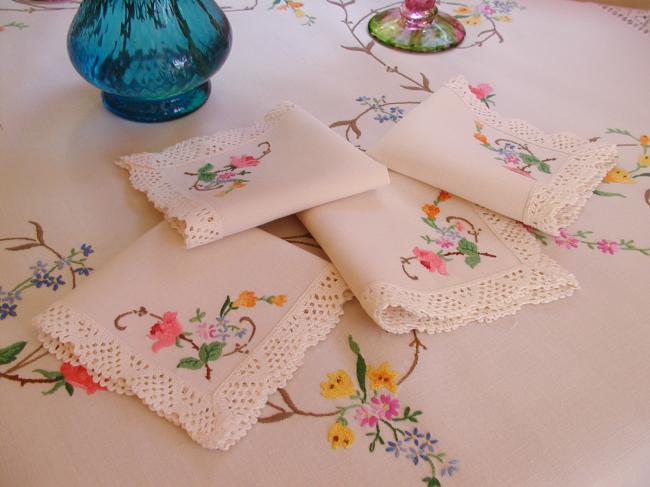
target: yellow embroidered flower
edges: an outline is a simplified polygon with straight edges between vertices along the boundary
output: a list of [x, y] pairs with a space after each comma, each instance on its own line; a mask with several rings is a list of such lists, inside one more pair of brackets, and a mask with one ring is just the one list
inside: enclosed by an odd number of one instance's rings
[[650, 141], [650, 139], [648, 135], [641, 135], [639, 139], [640, 144], [643, 145], [648, 145], [648, 144]]
[[240, 307], [253, 307], [256, 305], [257, 299], [255, 292], [251, 291], [242, 291], [237, 299], [234, 303], [235, 306]]
[[294, 12], [295, 16], [301, 18], [299, 17], [304, 17], [305, 15], [304, 11], [300, 9], [295, 9]]
[[649, 166], [650, 164], [650, 154], [642, 154], [639, 158], [638, 163], [640, 166], [645, 167]]
[[339, 370], [327, 374], [328, 380], [320, 383], [321, 393], [322, 396], [328, 399], [334, 399], [351, 396], [354, 392], [354, 387], [351, 377], [343, 370]]
[[232, 185], [233, 188], [242, 188], [246, 186], [246, 183], [239, 181], [234, 181]]
[[495, 19], [495, 20], [503, 22], [511, 22], [512, 18], [508, 15], [500, 15], [493, 18]]
[[467, 15], [473, 13], [474, 9], [470, 7], [465, 6], [461, 6], [454, 9], [454, 13], [458, 15]]
[[463, 19], [462, 22], [467, 25], [476, 25], [480, 24], [482, 18], [478, 15], [476, 15]]
[[340, 447], [346, 448], [346, 449], [350, 447], [354, 441], [354, 434], [352, 430], [338, 422], [336, 422], [329, 428], [328, 433], [328, 439], [333, 449], [337, 449]]
[[390, 369], [390, 365], [388, 362], [384, 362], [377, 368], [369, 367], [367, 374], [372, 383], [372, 388], [376, 390], [383, 387], [392, 392], [396, 392], [396, 385], [395, 380], [398, 375], [398, 373]]
[[272, 304], [273, 304], [280, 307], [287, 301], [287, 296], [285, 295], [274, 295], [276, 296], [272, 296], [271, 300]]
[[614, 167], [608, 172], [603, 181], [607, 183], [613, 183], [634, 184], [637, 182], [633, 180], [628, 171], [619, 167]]
[[426, 204], [422, 206], [422, 211], [426, 214], [428, 218], [433, 219], [435, 219], [440, 212], [440, 208], [437, 206], [433, 204]]

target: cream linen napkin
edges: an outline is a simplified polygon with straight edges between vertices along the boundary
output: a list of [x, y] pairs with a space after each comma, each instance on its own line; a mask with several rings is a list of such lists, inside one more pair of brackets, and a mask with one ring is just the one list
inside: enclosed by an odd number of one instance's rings
[[387, 169], [359, 151], [302, 109], [290, 103], [283, 103], [267, 114], [261, 122], [249, 128], [231, 130], [182, 142], [159, 153], [144, 153], [123, 157], [116, 164], [129, 170], [131, 182], [135, 188], [146, 193], [149, 199], [184, 237], [186, 248], [195, 247], [311, 207], [388, 184]]
[[403, 175], [390, 172], [391, 184], [380, 189], [344, 199], [302, 212], [299, 217], [330, 257], [368, 314], [385, 330], [396, 334], [415, 330], [433, 333], [452, 330], [473, 321], [487, 322], [515, 312], [527, 303], [546, 303], [571, 294], [578, 287], [574, 277], [541, 252], [539, 244], [522, 224]]
[[459, 196], [553, 235], [576, 220], [582, 208], [615, 161], [617, 148], [596, 143], [565, 133], [547, 134], [521, 120], [503, 118], [487, 107], [474, 95], [463, 77], [457, 77], [439, 89], [420, 105], [412, 110], [367, 153], [394, 170], [435, 186], [444, 188]]
[[255, 422], [269, 395], [284, 386], [301, 363], [306, 350], [325, 337], [338, 321], [344, 302], [349, 296], [344, 282], [329, 263], [259, 229], [253, 229], [190, 252], [184, 250], [175, 232], [162, 222], [98, 272], [93, 279], [69, 294], [35, 319], [40, 339], [48, 350], [64, 360], [83, 365], [100, 385], [121, 394], [137, 395], [151, 410], [185, 429], [194, 440], [206, 448], [227, 449], [243, 436]]

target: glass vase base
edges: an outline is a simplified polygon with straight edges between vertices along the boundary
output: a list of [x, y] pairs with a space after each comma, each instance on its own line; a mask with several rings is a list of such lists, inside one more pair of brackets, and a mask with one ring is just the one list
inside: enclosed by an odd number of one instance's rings
[[452, 16], [438, 11], [430, 22], [417, 27], [410, 27], [401, 14], [400, 7], [379, 12], [370, 19], [368, 27], [370, 34], [381, 43], [391, 47], [403, 50], [422, 53], [443, 51], [454, 47], [462, 42], [465, 36], [465, 30], [461, 22]]
[[169, 121], [186, 116], [195, 111], [205, 103], [209, 97], [211, 89], [210, 80], [197, 87], [177, 96], [157, 100], [128, 97], [102, 92], [102, 100], [105, 107], [111, 112], [119, 117], [138, 122], [153, 123]]

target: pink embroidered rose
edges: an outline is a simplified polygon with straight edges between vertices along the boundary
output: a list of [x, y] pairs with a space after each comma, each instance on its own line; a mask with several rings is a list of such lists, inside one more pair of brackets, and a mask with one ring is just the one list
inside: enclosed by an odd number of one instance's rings
[[398, 415], [399, 406], [400, 406], [399, 400], [393, 398], [387, 394], [383, 394], [378, 397], [371, 398], [371, 406], [373, 413], [381, 418], [389, 420]]
[[374, 427], [377, 425], [379, 418], [375, 415], [365, 406], [361, 406], [355, 410], [355, 419], [359, 422], [360, 426], [367, 426]]
[[504, 162], [505, 160], [506, 164], [513, 165], [517, 165], [522, 162], [521, 161], [520, 157], [516, 155], [512, 154], [509, 154], [504, 157]]
[[238, 168], [249, 167], [253, 167], [258, 165], [260, 161], [252, 156], [248, 155], [243, 155], [239, 157], [237, 156], [230, 156], [230, 163], [233, 167]]
[[496, 11], [493, 7], [487, 4], [483, 3], [482, 3], [477, 6], [477, 10], [483, 14], [486, 15], [492, 15], [497, 12]]
[[217, 337], [217, 332], [216, 325], [212, 324], [204, 323], [200, 323], [198, 326], [198, 334], [202, 339], [206, 341]]
[[234, 172], [227, 172], [220, 174], [218, 177], [219, 180], [226, 180], [232, 178], [236, 176], [236, 173]]
[[566, 229], [563, 228], [559, 230], [560, 236], [554, 238], [555, 243], [559, 246], [568, 249], [577, 248], [579, 243], [578, 239], [568, 233]]
[[469, 86], [470, 91], [480, 100], [485, 98], [494, 92], [494, 90], [489, 84], [485, 83], [481, 83], [477, 86]]
[[437, 272], [442, 275], [448, 275], [445, 265], [445, 261], [435, 252], [425, 250], [415, 247], [413, 250], [413, 255], [418, 258], [420, 264], [426, 268], [431, 272]]
[[605, 240], [607, 239], [603, 239], [599, 241], [598, 240], [597, 245], [598, 249], [603, 253], [612, 255], [619, 249], [619, 244], [613, 241]]
[[442, 239], [438, 239], [435, 241], [438, 245], [440, 248], [445, 249], [450, 248], [454, 246], [454, 241], [444, 238]]
[[63, 376], [65, 381], [75, 387], [85, 389], [87, 394], [92, 394], [98, 390], [106, 390], [106, 388], [93, 381], [92, 376], [87, 372], [86, 368], [80, 365], [74, 366], [66, 362], [63, 362], [60, 367], [60, 371]]
[[156, 352], [163, 348], [175, 345], [176, 339], [183, 331], [181, 325], [178, 321], [176, 312], [165, 312], [163, 316], [163, 320], [156, 323], [152, 326], [148, 335], [149, 339], [158, 340], [152, 346], [153, 352]]

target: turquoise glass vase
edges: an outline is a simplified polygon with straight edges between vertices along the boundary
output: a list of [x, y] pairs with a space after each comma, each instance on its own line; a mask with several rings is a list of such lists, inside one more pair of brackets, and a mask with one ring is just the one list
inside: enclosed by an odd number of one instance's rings
[[231, 48], [231, 27], [223, 12], [213, 0], [84, 0], [72, 22], [68, 35], [68, 52], [73, 65], [82, 77], [102, 91], [102, 100], [107, 109], [123, 118], [143, 122], [161, 122], [185, 116], [202, 106], [210, 95], [210, 78], [224, 63]]

